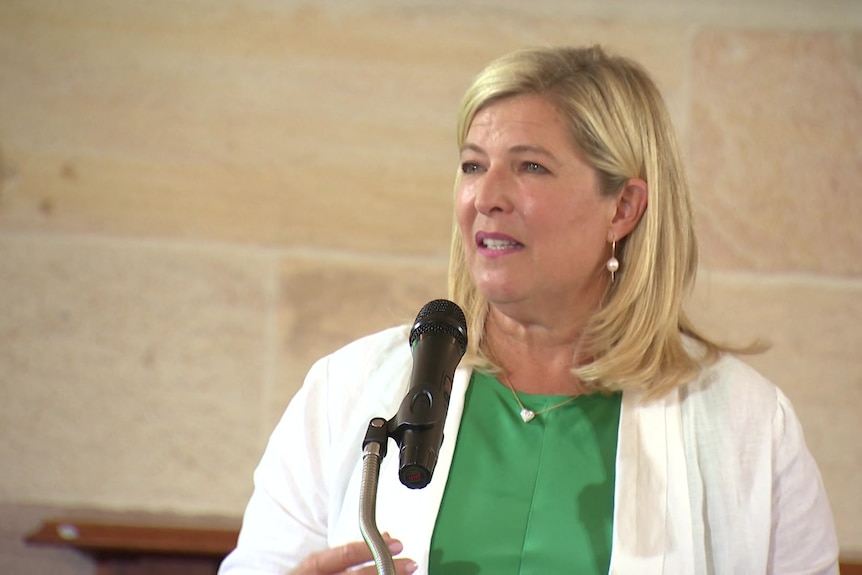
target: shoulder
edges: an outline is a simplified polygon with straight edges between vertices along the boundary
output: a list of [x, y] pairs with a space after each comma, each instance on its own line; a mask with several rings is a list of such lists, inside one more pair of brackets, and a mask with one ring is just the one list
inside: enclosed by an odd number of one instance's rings
[[412, 362], [412, 356], [408, 341], [410, 325], [400, 325], [362, 337], [317, 360], [310, 370], [303, 385], [305, 392], [318, 395], [318, 399], [333, 407], [341, 405], [357, 405], [370, 402], [378, 406], [381, 402], [388, 407], [406, 388]]
[[[724, 354], [714, 363], [703, 368], [697, 378], [679, 388], [680, 410], [685, 427], [693, 437], [708, 437], [707, 441], [733, 444], [743, 451], [788, 449], [795, 452], [799, 444], [803, 444], [800, 425], [791, 402], [779, 387], [751, 366], [733, 355]], [[760, 441], [752, 441], [756, 437]]]
[[734, 356], [725, 353], [715, 362], [703, 368], [697, 376], [678, 390], [681, 416], [689, 437], [700, 437], [709, 442], [720, 442], [746, 451], [753, 449], [768, 449], [770, 442], [752, 442], [751, 437], [766, 438], [773, 436], [775, 420], [791, 409], [786, 398], [776, 385], [751, 366]]
[[776, 408], [779, 398], [783, 396], [775, 384], [751, 366], [733, 355], [723, 354], [717, 361], [704, 367], [694, 379], [680, 388], [681, 400], [683, 404], [700, 405], [718, 407], [729, 407], [736, 410], [743, 408], [747, 410], [754, 409], [761, 412], [768, 407], [770, 412]]
[[410, 325], [395, 326], [357, 339], [321, 358], [318, 363], [323, 362], [331, 364], [349, 364], [355, 366], [357, 362], [379, 363], [381, 360], [395, 356], [405, 356], [410, 354], [408, 340]]

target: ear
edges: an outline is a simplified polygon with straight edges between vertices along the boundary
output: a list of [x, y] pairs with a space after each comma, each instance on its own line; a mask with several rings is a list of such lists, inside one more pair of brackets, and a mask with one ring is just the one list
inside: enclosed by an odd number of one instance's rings
[[627, 181], [615, 200], [616, 210], [610, 223], [608, 242], [619, 241], [628, 235], [638, 224], [647, 207], [648, 201], [648, 187], [644, 179], [634, 178]]

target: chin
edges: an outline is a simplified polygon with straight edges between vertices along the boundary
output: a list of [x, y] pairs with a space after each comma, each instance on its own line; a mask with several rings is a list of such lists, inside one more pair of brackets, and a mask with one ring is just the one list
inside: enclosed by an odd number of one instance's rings
[[492, 303], [508, 303], [523, 295], [523, 290], [514, 279], [510, 273], [504, 273], [494, 270], [486, 270], [482, 269], [470, 274], [478, 292], [483, 298]]
[[485, 286], [479, 285], [478, 290], [479, 292], [489, 303], [499, 305], [508, 304], [518, 300], [518, 294], [509, 286], [500, 286], [496, 285], [490, 286]]

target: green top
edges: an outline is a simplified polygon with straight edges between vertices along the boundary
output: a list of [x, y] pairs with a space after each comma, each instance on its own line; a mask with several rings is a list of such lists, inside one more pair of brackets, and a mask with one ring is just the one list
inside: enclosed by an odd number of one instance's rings
[[[612, 537], [615, 465], [621, 395], [586, 394], [546, 413], [538, 413], [532, 421], [525, 423], [511, 391], [491, 375], [474, 372], [465, 397], [464, 410], [450, 471], [432, 539], [429, 570], [430, 575], [546, 575], [551, 573], [608, 574]], [[525, 407], [538, 412], [566, 400], [566, 396], [518, 394]]]

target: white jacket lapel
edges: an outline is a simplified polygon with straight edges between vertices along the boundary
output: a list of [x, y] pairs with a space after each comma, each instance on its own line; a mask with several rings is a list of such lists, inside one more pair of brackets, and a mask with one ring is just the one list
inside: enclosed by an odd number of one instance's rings
[[389, 452], [381, 465], [378, 505], [378, 522], [381, 532], [388, 531], [403, 542], [405, 548], [401, 556], [413, 558], [421, 567], [415, 575], [426, 575], [430, 549], [430, 543], [452, 460], [457, 436], [463, 411], [466, 390], [470, 380], [471, 370], [465, 368], [456, 370], [449, 408], [444, 428], [444, 437], [437, 463], [431, 482], [423, 489], [413, 490], [402, 485], [398, 478], [399, 457], [395, 443], [391, 440]]
[[615, 492], [613, 540], [610, 575], [641, 575], [660, 574], [664, 572], [664, 559], [667, 546], [668, 452], [667, 405], [671, 399], [642, 402], [643, 395], [638, 393], [623, 393], [618, 441]]

